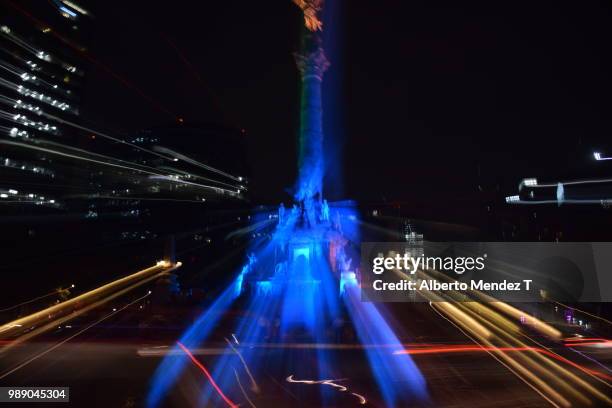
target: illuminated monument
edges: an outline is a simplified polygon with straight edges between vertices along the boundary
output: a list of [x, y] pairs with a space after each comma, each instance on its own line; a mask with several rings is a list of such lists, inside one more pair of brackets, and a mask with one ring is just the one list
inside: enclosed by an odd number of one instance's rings
[[321, 45], [321, 41], [318, 31], [322, 29], [322, 24], [317, 18], [316, 12], [321, 8], [321, 1], [315, 1], [309, 2], [301, 0], [294, 0], [304, 11], [306, 26], [309, 31], [304, 37], [301, 53], [295, 53], [297, 67], [300, 71], [302, 80], [302, 99], [300, 137], [299, 144], [298, 180], [296, 186], [295, 198], [299, 201], [304, 201], [314, 199], [322, 199], [324, 165], [323, 160], [323, 141], [321, 85], [323, 76], [329, 65], [328, 60]]
[[[321, 88], [324, 72], [329, 66], [319, 35], [323, 27], [318, 15], [323, 5], [323, 0], [293, 0], [303, 11], [306, 30], [301, 51], [294, 56], [302, 78], [302, 102], [299, 148], [298, 177], [293, 190], [294, 204], [286, 209], [282, 203], [274, 214], [255, 215], [251, 231], [262, 231], [253, 235], [247, 261], [230, 284], [182, 336], [175, 350], [165, 358], [156, 371], [147, 400], [148, 407], [160, 406], [190, 359], [182, 351], [200, 347], [218, 327], [222, 317], [234, 302], [247, 312], [236, 324], [232, 332], [235, 344], [228, 339], [227, 352], [220, 355], [210, 364], [212, 381], [206, 386], [191, 405], [214, 406], [219, 402], [232, 406], [248, 397], [237, 379], [247, 374], [249, 378], [276, 370], [281, 379], [326, 379], [348, 377], [351, 373], [341, 372], [334, 363], [340, 358], [335, 349], [323, 346], [331, 341], [329, 333], [335, 322], [349, 320], [364, 348], [362, 356], [371, 368], [372, 379], [379, 391], [378, 398], [387, 406], [397, 406], [427, 396], [424, 379], [408, 354], [394, 355], [388, 350], [403, 348], [400, 341], [376, 304], [362, 301], [353, 259], [359, 259], [359, 218], [350, 201], [329, 203], [323, 197], [323, 182], [324, 172]], [[255, 346], [269, 342], [321, 344], [310, 350], [306, 365], [302, 349], [288, 347], [280, 359], [272, 359]], [[333, 392], [340, 392], [330, 387], [321, 387], [319, 404], [326, 407]], [[251, 388], [253, 400], [262, 395], [254, 382]]]

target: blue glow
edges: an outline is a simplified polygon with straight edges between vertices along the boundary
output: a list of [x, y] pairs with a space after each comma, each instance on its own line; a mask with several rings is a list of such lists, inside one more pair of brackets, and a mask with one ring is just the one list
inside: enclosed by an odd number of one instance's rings
[[[408, 401], [412, 399], [423, 399], [427, 397], [425, 380], [411, 358], [396, 359], [394, 355], [384, 348], [366, 348], [366, 353], [375, 378], [385, 401], [385, 405], [390, 407], [397, 406], [399, 401]], [[381, 313], [373, 303], [361, 301], [358, 287], [350, 285], [346, 290], [345, 302], [361, 343], [366, 344], [382, 344], [398, 350], [403, 348], [401, 343]]]
[[[241, 367], [243, 360], [256, 377], [262, 368], [268, 370], [272, 360], [248, 344], [291, 341], [323, 343], [327, 341], [326, 333], [343, 314], [341, 305], [342, 301], [362, 345], [383, 344], [387, 347], [365, 347], [365, 354], [386, 405], [391, 406], [402, 402], [426, 397], [425, 381], [409, 355], [394, 355], [389, 352], [389, 346], [403, 347], [377, 305], [362, 301], [353, 259], [358, 259], [359, 232], [357, 225], [359, 221], [349, 202], [330, 204], [328, 220], [316, 213], [314, 226], [308, 223], [303, 212], [294, 209], [289, 211], [276, 226], [267, 242], [254, 240], [248, 259], [238, 275], [222, 294], [183, 335], [180, 341], [188, 348], [198, 348], [209, 336], [223, 314], [238, 296], [248, 301], [243, 308], [249, 313], [239, 319], [232, 333], [240, 342], [241, 361], [230, 346], [213, 363], [211, 373], [224, 392], [240, 399], [234, 371]], [[160, 405], [163, 397], [179, 378], [188, 359], [181, 353], [167, 355], [156, 371], [147, 401], [149, 407]], [[305, 376], [317, 375], [321, 378], [333, 378], [336, 351], [320, 347], [316, 352], [316, 373], [311, 372], [312, 366], [302, 368]], [[203, 386], [199, 399], [204, 406], [217, 404], [219, 396], [208, 383]], [[297, 373], [302, 362], [288, 358], [291, 371], [287, 375]], [[322, 387], [320, 392], [323, 402], [331, 395], [329, 387]]]
[[[392, 355], [388, 346], [401, 348], [401, 343], [378, 307], [371, 303], [361, 301], [356, 265], [359, 254], [360, 236], [354, 202], [348, 201], [329, 203], [323, 197], [324, 162], [321, 89], [322, 74], [329, 65], [322, 48], [318, 47], [298, 56], [298, 65], [302, 73], [302, 103], [299, 145], [298, 179], [293, 190], [294, 204], [287, 208], [281, 203], [277, 215], [267, 214], [269, 220], [279, 220], [266, 243], [253, 241], [246, 263], [234, 281], [216, 301], [180, 339], [187, 348], [195, 348], [205, 341], [223, 313], [237, 296], [245, 301], [244, 309], [247, 313], [239, 319], [232, 333], [240, 342], [239, 350], [229, 345], [212, 363], [212, 376], [226, 394], [242, 398], [236, 382], [238, 372], [252, 371], [255, 377], [263, 371], [270, 372], [272, 363], [302, 379], [300, 369], [306, 375], [333, 378], [336, 352], [324, 347], [316, 348], [316, 364], [308, 364], [295, 358], [271, 358], [251, 345], [273, 342], [304, 342], [325, 343], [327, 331], [346, 315], [350, 318], [363, 345], [382, 345], [386, 347], [365, 347], [364, 351], [381, 394], [387, 406], [427, 396], [424, 378], [408, 354]], [[157, 370], [148, 400], [148, 406], [156, 406], [174, 383], [185, 365], [187, 357], [168, 355]], [[206, 382], [199, 397], [200, 406], [212, 406], [221, 401], [210, 384]], [[260, 219], [238, 233], [257, 231], [271, 226], [261, 212]], [[321, 387], [324, 402], [333, 387]], [[345, 377], [351, 373], [339, 373]]]
[[[180, 340], [187, 348], [194, 348], [199, 346], [207, 337], [215, 327], [223, 314], [235, 299], [235, 283], [229, 286], [183, 335]], [[148, 407], [154, 407], [159, 405], [166, 394], [176, 382], [188, 362], [188, 357], [183, 353], [179, 353], [178, 347], [174, 346], [172, 351], [163, 360], [154, 373], [146, 403]]]
[[561, 205], [565, 199], [565, 195], [564, 186], [560, 181], [557, 185], [556, 196], [558, 205], [561, 206]]
[[344, 294], [347, 286], [351, 286], [352, 285], [357, 286], [358, 284], [356, 274], [353, 272], [345, 272], [341, 274], [340, 287], [340, 295]]
[[77, 14], [71, 10], [63, 6], [59, 6], [60, 10], [66, 13], [70, 16], [74, 18], [75, 17], [77, 17]]
[[269, 295], [272, 291], [272, 282], [268, 281], [261, 281], [256, 283], [257, 285], [257, 296], [265, 296]]

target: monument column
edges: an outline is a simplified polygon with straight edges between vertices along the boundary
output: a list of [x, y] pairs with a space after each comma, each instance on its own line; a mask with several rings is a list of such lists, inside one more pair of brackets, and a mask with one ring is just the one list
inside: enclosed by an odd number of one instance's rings
[[301, 105], [299, 147], [299, 172], [296, 198], [300, 201], [311, 198], [318, 194], [321, 199], [324, 168], [322, 114], [321, 82], [325, 70], [329, 67], [329, 63], [322, 48], [318, 46], [312, 50], [301, 54], [295, 54], [296, 62], [302, 78], [302, 100]]
[[322, 199], [324, 165], [323, 144], [322, 113], [321, 85], [324, 73], [330, 65], [321, 46], [321, 40], [319, 33], [322, 29], [322, 24], [316, 15], [322, 8], [323, 0], [293, 0], [304, 12], [304, 23], [307, 31], [305, 35], [301, 52], [295, 54], [296, 63], [301, 75], [302, 85], [299, 146], [298, 179], [295, 191], [295, 199], [303, 202], [308, 201], [317, 196]]

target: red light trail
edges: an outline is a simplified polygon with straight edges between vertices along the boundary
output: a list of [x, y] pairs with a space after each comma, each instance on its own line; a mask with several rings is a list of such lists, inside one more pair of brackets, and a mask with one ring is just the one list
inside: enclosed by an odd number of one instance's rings
[[214, 380], [212, 376], [202, 363], [195, 358], [195, 357], [181, 342], [177, 342], [178, 346], [184, 351], [191, 360], [205, 375], [213, 387], [221, 397], [230, 407], [234, 408], [238, 408], [238, 405], [231, 401], [223, 392]]
[[584, 372], [604, 379], [608, 381], [612, 381], [612, 376], [606, 374], [601, 372], [584, 367], [552, 352], [546, 349], [537, 347], [493, 347], [473, 345], [450, 345], [446, 346], [434, 347], [429, 348], [407, 349], [395, 352], [394, 354], [420, 355], [425, 354], [451, 353], [472, 352], [518, 352], [531, 351], [541, 353], [562, 362], [567, 364]]

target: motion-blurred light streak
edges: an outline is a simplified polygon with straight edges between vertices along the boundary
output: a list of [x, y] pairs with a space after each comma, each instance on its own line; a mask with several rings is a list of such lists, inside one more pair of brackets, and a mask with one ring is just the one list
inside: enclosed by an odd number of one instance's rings
[[[530, 375], [537, 374], [537, 381], [538, 383], [547, 378], [546, 384], [556, 383], [555, 391], [563, 392], [565, 397], [570, 397], [578, 400], [582, 403], [587, 403], [588, 399], [574, 388], [572, 384], [579, 384], [593, 393], [597, 395], [597, 391], [588, 384], [576, 376], [571, 372], [559, 366], [551, 360], [540, 354], [529, 350], [522, 354], [518, 355], [513, 359], [503, 353], [495, 353], [501, 355], [508, 361], [517, 366], [521, 366], [520, 371], [528, 370]], [[491, 346], [495, 341], [498, 347], [529, 347], [516, 335], [519, 334], [507, 330], [499, 324], [499, 319], [493, 319], [484, 317], [482, 313], [482, 309], [486, 309], [486, 305], [478, 304], [477, 308], [470, 308], [462, 302], [457, 304], [465, 310], [470, 310], [473, 316], [494, 331], [497, 336], [482, 343]], [[558, 375], [550, 375], [554, 370]], [[530, 340], [529, 336], [523, 336]]]
[[46, 113], [41, 111], [39, 114], [60, 123], [73, 127], [82, 131], [87, 132], [118, 143], [129, 146], [130, 147], [153, 155], [164, 159], [170, 161], [174, 161], [173, 158], [166, 156], [152, 150], [144, 148], [135, 144], [126, 141], [106, 134], [101, 132], [78, 124], [67, 120], [57, 116]]
[[[559, 408], [561, 406], [569, 408], [570, 405], [568, 401], [563, 398], [548, 387], [546, 391], [549, 391], [555, 394], [551, 397], [548, 392], [545, 392], [540, 389], [524, 376], [530, 374], [523, 371], [525, 370], [518, 370], [513, 361], [508, 361], [492, 352], [487, 351], [490, 355], [527, 385], [555, 407]], [[450, 316], [446, 316], [436, 308], [435, 303], [431, 302], [429, 304], [432, 309], [433, 310], [444, 319], [453, 325], [476, 344], [481, 345], [484, 341], [484, 339], [480, 339], [476, 336], [472, 337], [460, 324], [459, 322], [454, 321]], [[560, 399], [561, 404], [558, 404]]]
[[12, 310], [27, 304], [29, 304], [51, 296], [58, 295], [74, 287], [74, 284], [69, 287], [65, 288], [60, 288], [56, 289], [51, 292], [36, 297], [16, 304], [6, 308], [0, 309], [0, 313]]
[[[156, 168], [168, 171], [170, 173], [180, 174], [188, 178], [192, 178], [206, 181], [219, 184], [220, 185], [231, 188], [233, 192], [241, 186], [226, 183], [221, 181], [198, 175], [185, 171], [177, 169], [173, 167], [167, 166], [159, 166]], [[246, 190], [246, 188], [243, 189]]]
[[[0, 374], [0, 379], [4, 378], [24, 367], [39, 358], [58, 348], [64, 344], [99, 324], [124, 310], [150, 296], [151, 292], [150, 292], [132, 301], [126, 305], [118, 309], [115, 309], [110, 313], [92, 323], [89, 324], [75, 333], [50, 347], [47, 349], [37, 354], [9, 370]], [[54, 328], [57, 323], [53, 323]]]
[[[528, 346], [517, 337], [517, 333], [513, 333], [496, 324], [497, 319], [492, 319], [490, 314], [488, 318], [460, 302], [456, 304], [475, 319], [479, 321], [493, 331], [494, 335], [487, 339], [472, 332], [472, 339], [477, 343], [478, 347], [494, 356], [514, 373], [536, 390], [545, 398], [560, 406], [571, 406], [570, 400], [578, 401], [582, 404], [589, 404], [589, 399], [581, 392], [576, 389], [576, 385], [594, 397], [609, 404], [612, 400], [588, 383], [571, 372], [553, 362], [553, 360], [561, 361], [589, 375], [595, 375], [591, 371], [544, 348]], [[456, 325], [462, 331], [467, 328], [462, 318], [452, 312], [439, 308], [440, 303], [430, 303], [433, 309], [443, 317]], [[505, 351], [518, 349], [524, 352], [512, 358]], [[479, 310], [487, 307], [483, 304], [479, 304]], [[550, 384], [556, 384], [554, 389]], [[444, 311], [445, 317], [440, 311]]]
[[233, 180], [239, 182], [243, 181], [242, 177], [238, 176], [234, 176], [221, 170], [215, 168], [195, 160], [185, 155], [168, 148], [161, 146], [155, 146], [154, 150], [165, 153], [172, 157], [171, 160], [176, 161], [176, 159], [179, 159], [196, 166], [224, 176]]
[[[311, 33], [305, 35], [302, 50], [294, 55], [302, 82], [298, 169], [298, 178], [291, 192], [295, 202], [288, 208], [281, 204], [275, 217], [258, 214], [252, 221], [252, 226], [236, 233], [243, 234], [267, 229], [271, 220], [277, 221], [275, 229], [266, 235], [267, 241], [254, 237], [248, 250], [248, 259], [232, 282], [217, 299], [184, 334], [180, 341], [188, 349], [196, 348], [208, 338], [219, 319], [218, 314], [224, 313], [237, 296], [241, 298], [241, 306], [250, 313], [240, 319], [232, 331], [241, 342], [240, 356], [255, 376], [266, 369], [270, 361], [252, 345], [303, 337], [316, 343], [324, 343], [327, 330], [339, 318], [347, 314], [356, 330], [360, 341], [363, 345], [382, 344], [397, 348], [402, 347], [399, 339], [379, 308], [371, 303], [361, 301], [352, 258], [356, 258], [359, 239], [358, 219], [353, 202], [328, 203], [323, 194], [324, 165], [321, 84], [324, 73], [329, 65], [318, 33], [322, 26], [317, 14], [322, 8], [322, 0], [301, 0], [296, 2], [303, 12], [306, 27]], [[363, 347], [364, 354], [387, 406], [427, 398], [425, 380], [410, 356], [393, 356], [387, 348]], [[282, 367], [292, 373], [311, 376], [316, 371], [318, 378], [336, 378], [334, 348], [316, 347], [313, 353], [312, 364], [307, 365], [292, 356], [294, 348], [283, 349]], [[169, 352], [156, 371], [147, 400], [148, 407], [160, 406], [165, 396], [182, 372], [185, 363]], [[219, 354], [213, 364], [210, 375], [222, 389], [239, 395], [236, 386], [234, 369], [239, 359], [233, 351], [236, 347], [229, 343], [225, 351]], [[212, 405], [219, 394], [213, 383], [207, 383], [201, 391], [198, 403], [204, 407]], [[158, 147], [155, 149], [177, 159], [213, 171], [218, 171], [170, 149]], [[325, 405], [331, 389], [346, 391], [348, 387], [326, 380], [321, 388], [321, 402]], [[219, 173], [237, 182], [242, 178]], [[240, 195], [242, 189], [240, 185], [235, 194]]]
[[221, 397], [227, 404], [230, 408], [238, 408], [238, 406], [227, 397], [220, 388], [204, 365], [199, 361], [191, 353], [181, 342], [177, 342], [177, 345], [187, 354], [190, 359], [205, 375], [210, 383]]
[[[92, 308], [97, 307], [115, 298], [118, 294], [122, 294], [158, 277], [160, 274], [167, 273], [180, 267], [181, 263], [172, 264], [166, 261], [160, 261], [156, 265], [119, 279], [60, 303], [4, 324], [0, 328], [0, 339], [15, 338], [11, 345], [15, 345], [19, 342], [38, 334], [44, 329], [48, 329], [58, 325], [58, 321], [64, 322], [75, 317]], [[38, 326], [38, 328], [21, 335], [22, 328], [33, 328]], [[5, 352], [6, 348], [0, 351]]]
[[[413, 361], [407, 358], [395, 361], [389, 354], [378, 349], [366, 349], [366, 353], [375, 378], [380, 389], [387, 406], [396, 406], [401, 399], [413, 397], [426, 398], [425, 380]], [[361, 301], [359, 287], [349, 286], [346, 290], [345, 302], [348, 310], [361, 342], [366, 344], [373, 343], [391, 344], [400, 347], [400, 343], [393, 331], [388, 325], [384, 318], [373, 303]], [[405, 385], [404, 390], [397, 389], [393, 384], [398, 381]]]
[[[251, 382], [251, 390], [256, 393], [259, 393], [260, 390], [258, 385], [253, 376], [249, 368], [240, 351], [233, 346], [231, 342], [227, 339], [226, 338], [226, 343], [227, 341], [229, 347], [239, 358], [242, 363], [245, 370]], [[236, 340], [236, 344], [238, 344], [237, 338], [233, 335], [232, 335], [235, 340]]]
[[[350, 391], [348, 387], [336, 383], [342, 381], [346, 381], [346, 379], [336, 379], [314, 380], [295, 380], [293, 374], [286, 378], [286, 381], [290, 383], [300, 383], [312, 385], [327, 385], [337, 389], [340, 392], [345, 392]], [[367, 404], [367, 400], [362, 395], [352, 392], [348, 393], [358, 398], [360, 406], [361, 405]]]
[[234, 373], [236, 378], [237, 383], [242, 393], [246, 400], [252, 408], [256, 408], [255, 404], [254, 404], [248, 396], [240, 380], [238, 373], [236, 369], [234, 369]]
[[499, 347], [491, 346], [469, 345], [440, 345], [433, 347], [427, 347], [415, 349], [406, 349], [396, 351], [392, 354], [399, 355], [405, 354], [412, 355], [443, 354], [452, 353], [479, 352], [485, 352], [489, 351], [496, 352], [524, 352], [531, 351], [543, 354], [580, 370], [586, 373], [592, 374], [612, 382], [612, 376], [602, 372], [585, 367], [548, 350], [540, 347], [530, 347], [526, 346], [520, 347]]
[[[121, 164], [104, 161], [57, 150], [20, 142], [16, 142], [8, 140], [0, 140], [0, 144], [2, 144], [40, 151], [64, 157], [100, 164], [106, 166], [114, 167], [150, 175], [154, 179], [161, 179], [174, 184], [180, 184], [187, 185], [219, 193], [226, 193], [232, 196], [235, 196], [241, 194], [239, 190], [234, 191], [214, 186], [210, 186], [202, 184], [190, 182], [175, 178], [171, 176], [144, 169], [139, 167], [133, 167]], [[96, 153], [89, 153], [98, 156]], [[121, 162], [123, 161], [119, 159], [115, 159]]]
[[[179, 342], [187, 348], [196, 348], [212, 331], [216, 326], [223, 315], [235, 299], [235, 284], [233, 281], [198, 318], [181, 337]], [[155, 407], [160, 405], [166, 394], [179, 378], [186, 366], [187, 360], [184, 355], [177, 355], [171, 352], [162, 361], [156, 370], [153, 376], [150, 385], [150, 389], [146, 401], [146, 407]]]

